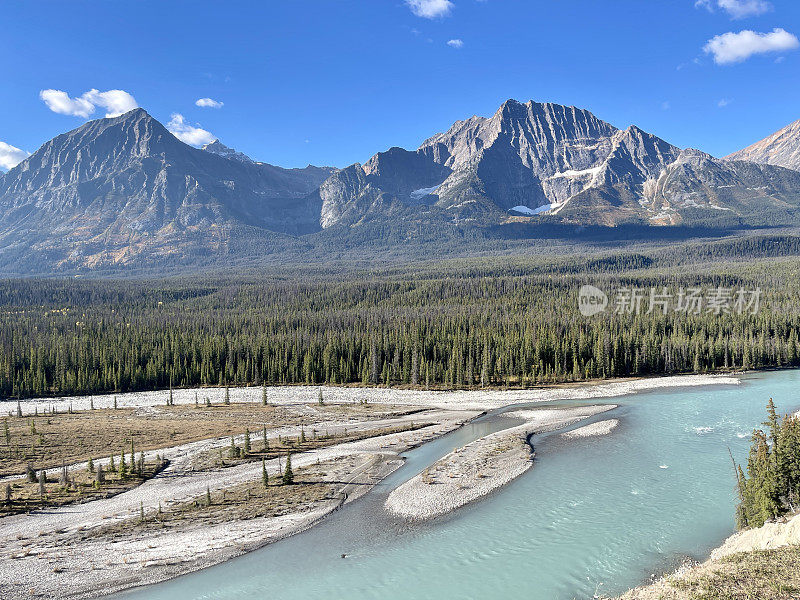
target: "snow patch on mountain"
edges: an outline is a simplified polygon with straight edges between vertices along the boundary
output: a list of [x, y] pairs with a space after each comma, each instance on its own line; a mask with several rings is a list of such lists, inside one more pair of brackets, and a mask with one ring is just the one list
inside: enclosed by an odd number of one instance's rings
[[426, 188], [422, 188], [415, 190], [410, 193], [410, 196], [413, 201], [418, 201], [427, 196], [435, 193], [439, 188], [443, 184], [439, 184], [432, 187]]

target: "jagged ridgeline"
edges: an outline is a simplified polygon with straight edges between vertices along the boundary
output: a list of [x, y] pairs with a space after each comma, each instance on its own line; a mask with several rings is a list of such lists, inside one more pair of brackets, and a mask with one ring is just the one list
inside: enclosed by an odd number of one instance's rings
[[0, 179], [0, 273], [113, 272], [147, 269], [154, 273], [237, 264], [308, 263], [340, 256], [367, 262], [402, 255], [460, 256], [491, 251], [515, 251], [540, 245], [555, 236], [584, 240], [586, 228], [608, 228], [619, 240], [631, 236], [633, 230], [687, 229], [689, 236], [706, 227], [715, 231], [749, 227], [797, 225], [800, 221], [800, 174], [797, 170], [798, 127], [788, 128], [776, 139], [722, 161], [695, 149], [680, 149], [634, 125], [622, 130], [581, 109], [554, 104], [507, 101], [490, 117], [472, 117], [429, 139], [413, 152], [396, 147], [341, 170], [322, 167], [286, 169], [255, 161], [217, 141], [199, 150], [183, 144], [141, 108], [115, 118], [92, 121], [50, 141]]

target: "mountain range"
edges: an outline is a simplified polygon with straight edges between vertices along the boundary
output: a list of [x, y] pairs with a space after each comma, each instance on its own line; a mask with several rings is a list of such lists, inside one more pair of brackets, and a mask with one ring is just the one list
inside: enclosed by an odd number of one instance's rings
[[505, 225], [635, 227], [679, 226], [743, 227], [800, 224], [800, 122], [723, 160], [693, 149], [680, 149], [634, 126], [619, 130], [586, 110], [554, 104], [508, 100], [490, 117], [471, 117], [430, 138], [413, 151], [395, 147], [344, 169], [311, 166], [301, 169], [286, 169], [255, 161], [217, 141], [197, 149], [183, 143], [141, 108], [116, 117], [91, 121], [52, 140], [0, 178], [0, 273], [37, 273], [126, 268], [147, 263], [167, 272], [173, 266], [199, 264], [220, 258], [253, 259], [299, 247], [356, 246], [371, 238], [390, 238], [400, 245], [446, 234], [493, 235]]

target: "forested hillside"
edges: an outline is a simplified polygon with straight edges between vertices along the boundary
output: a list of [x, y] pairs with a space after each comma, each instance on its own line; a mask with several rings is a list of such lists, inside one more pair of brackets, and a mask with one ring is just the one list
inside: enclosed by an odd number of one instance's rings
[[[2, 397], [138, 390], [197, 385], [299, 383], [414, 385], [435, 387], [522, 386], [600, 378], [700, 372], [800, 365], [800, 284], [797, 237], [773, 236], [592, 256], [485, 258], [366, 271], [271, 271], [247, 276], [146, 281], [14, 280], [0, 283], [0, 393]], [[675, 296], [682, 288], [762, 290], [758, 311], [703, 309], [699, 311], [648, 310], [646, 297], [639, 312], [615, 313], [615, 295], [622, 289], [667, 289]], [[578, 311], [578, 289], [589, 283], [609, 292], [607, 311], [587, 318]], [[731, 259], [747, 255], [746, 263]]]

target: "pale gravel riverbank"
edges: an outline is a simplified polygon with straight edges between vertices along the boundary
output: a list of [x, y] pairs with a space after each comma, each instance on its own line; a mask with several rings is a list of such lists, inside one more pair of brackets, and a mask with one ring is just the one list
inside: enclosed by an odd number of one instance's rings
[[615, 419], [610, 419], [580, 427], [570, 431], [561, 434], [564, 439], [576, 439], [583, 438], [606, 435], [612, 432], [619, 424], [619, 420]]
[[[83, 542], [78, 546], [70, 545], [70, 537], [103, 523], [136, 518], [141, 505], [151, 511], [159, 503], [181, 502], [203, 494], [207, 488], [219, 489], [260, 478], [260, 464], [245, 464], [222, 471], [191, 472], [191, 458], [222, 443], [220, 438], [180, 446], [161, 452], [173, 461], [172, 470], [116, 497], [30, 515], [18, 515], [0, 520], [0, 596], [4, 599], [39, 597], [54, 598], [79, 598], [103, 595], [115, 590], [160, 581], [217, 563], [308, 527], [336, 507], [326, 506], [282, 517], [237, 521], [218, 526], [191, 527], [137, 540]], [[357, 487], [362, 493], [401, 462], [396, 454], [453, 429], [483, 411], [518, 403], [613, 397], [655, 389], [705, 385], [739, 384], [738, 378], [726, 376], [684, 376], [667, 378], [631, 380], [527, 390], [485, 390], [438, 392], [376, 388], [322, 387], [325, 404], [376, 403], [445, 409], [438, 417], [409, 416], [418, 423], [439, 419], [437, 424], [418, 430], [347, 443], [293, 456], [293, 464], [297, 470], [319, 462], [360, 460], [360, 464], [373, 464], [360, 475], [371, 479], [371, 484]], [[473, 500], [510, 481], [531, 457], [522, 440], [528, 431], [562, 427], [584, 418], [563, 412], [574, 409], [517, 410], [506, 415], [527, 420], [526, 424], [505, 432], [516, 445], [507, 466], [499, 462], [493, 482], [480, 483]], [[113, 407], [114, 395], [22, 401], [20, 406], [26, 415], [54, 405], [58, 410]], [[268, 387], [269, 403], [298, 406], [316, 403], [320, 388], [316, 386]], [[149, 408], [165, 404], [168, 391], [116, 394], [118, 406]], [[261, 388], [230, 388], [231, 402], [261, 402]], [[172, 395], [176, 404], [194, 404], [196, 390], [175, 390]], [[197, 389], [201, 404], [207, 395], [217, 404], [222, 400], [224, 389]], [[278, 462], [270, 461], [267, 467], [275, 474]], [[15, 412], [17, 403], [7, 403], [8, 412]], [[537, 427], [531, 427], [528, 421], [538, 419]], [[353, 422], [341, 425], [354, 428]]]
[[[307, 528], [339, 505], [337, 500], [307, 511], [279, 517], [227, 522], [218, 526], [195, 527], [189, 522], [186, 527], [141, 539], [100, 538], [96, 541], [75, 540], [85, 536], [87, 530], [138, 517], [142, 508], [151, 515], [160, 503], [164, 507], [202, 497], [208, 489], [214, 491], [261, 478], [261, 462], [252, 462], [230, 468], [199, 472], [176, 472], [167, 470], [136, 488], [111, 498], [29, 514], [14, 515], [0, 519], [0, 597], [4, 600], [35, 597], [54, 598], [85, 598], [105, 595], [115, 590], [152, 583], [218, 563]], [[480, 413], [473, 411], [439, 411], [431, 417], [436, 423], [416, 430], [384, 435], [296, 454], [291, 458], [295, 469], [344, 460], [356, 461], [336, 475], [336, 479], [350, 482], [342, 488], [351, 501], [365, 492], [392, 470], [402, 464], [398, 454], [457, 428]], [[278, 460], [267, 461], [267, 469], [274, 477], [278, 472]], [[359, 478], [365, 478], [364, 484], [348, 490]]]
[[[601, 383], [562, 385], [557, 387], [511, 390], [475, 390], [441, 391], [319, 386], [276, 386], [267, 388], [269, 401], [273, 404], [315, 404], [321, 389], [326, 403], [359, 403], [363, 401], [377, 403], [471, 410], [490, 410], [516, 403], [541, 402], [559, 400], [610, 398], [656, 389], [709, 385], [738, 385], [741, 381], [737, 376], [723, 375], [686, 375], [668, 377], [619, 380]], [[71, 405], [74, 410], [87, 410], [93, 402], [95, 408], [112, 408], [115, 396], [119, 407], [141, 407], [165, 405], [169, 391], [162, 391], [22, 400], [20, 404], [24, 415], [54, 407], [60, 412], [67, 411]], [[172, 391], [175, 404], [194, 404], [196, 392], [200, 403], [207, 397], [214, 403], [221, 403], [224, 397], [224, 388], [191, 388]], [[262, 387], [230, 388], [230, 402], [261, 402]], [[17, 402], [5, 402], [4, 412], [16, 414]]]
[[509, 417], [527, 419], [524, 424], [486, 436], [455, 450], [391, 492], [385, 503], [386, 508], [393, 514], [414, 521], [430, 519], [450, 512], [488, 494], [512, 481], [532, 467], [532, 447], [527, 443], [530, 435], [567, 426], [600, 413], [615, 409], [615, 405], [594, 406], [557, 409], [521, 410], [504, 413]]

